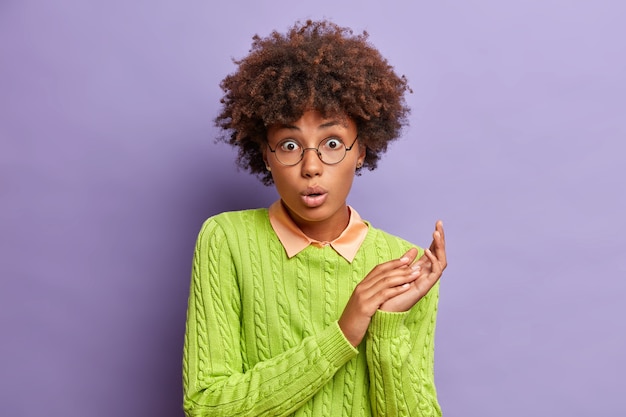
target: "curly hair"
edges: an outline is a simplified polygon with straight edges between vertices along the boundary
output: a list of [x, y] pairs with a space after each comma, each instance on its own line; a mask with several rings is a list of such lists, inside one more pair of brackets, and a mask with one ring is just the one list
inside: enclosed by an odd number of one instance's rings
[[398, 76], [393, 68], [369, 42], [367, 32], [355, 35], [351, 29], [342, 27], [328, 21], [308, 21], [304, 24], [298, 22], [284, 35], [274, 31], [265, 39], [255, 35], [248, 56], [240, 60], [232, 60], [239, 68], [219, 83], [225, 95], [221, 99], [222, 108], [214, 123], [224, 131], [218, 139], [238, 148], [238, 166], [257, 175], [266, 186], [273, 183], [271, 175], [265, 168], [263, 156], [268, 126], [277, 123], [291, 123], [297, 120], [308, 110], [318, 110], [323, 116], [346, 115], [355, 121], [361, 142], [366, 146], [366, 156], [363, 167], [375, 169], [382, 153], [386, 151], [389, 142], [398, 138], [410, 112], [403, 95], [410, 90], [405, 76]]

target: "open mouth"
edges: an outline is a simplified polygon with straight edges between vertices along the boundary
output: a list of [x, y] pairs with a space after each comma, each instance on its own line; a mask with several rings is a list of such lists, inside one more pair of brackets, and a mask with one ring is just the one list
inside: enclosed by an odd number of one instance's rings
[[321, 205], [325, 202], [327, 196], [327, 192], [320, 188], [316, 187], [312, 187], [302, 192], [302, 199], [305, 205], [312, 208], [317, 207]]
[[327, 191], [317, 186], [312, 186], [314, 187], [309, 187], [301, 193], [303, 194], [301, 195], [308, 196], [318, 196], [323, 195], [327, 193]]

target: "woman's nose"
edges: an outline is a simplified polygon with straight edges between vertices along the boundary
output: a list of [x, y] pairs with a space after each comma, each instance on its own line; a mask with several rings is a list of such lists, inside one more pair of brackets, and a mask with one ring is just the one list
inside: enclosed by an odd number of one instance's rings
[[318, 149], [313, 148], [306, 148], [303, 155], [301, 169], [303, 176], [310, 177], [321, 175], [323, 168], [323, 163], [320, 158]]

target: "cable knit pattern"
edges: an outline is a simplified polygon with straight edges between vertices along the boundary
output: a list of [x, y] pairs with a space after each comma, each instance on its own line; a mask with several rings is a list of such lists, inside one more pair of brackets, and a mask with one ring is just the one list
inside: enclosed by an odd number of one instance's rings
[[282, 349], [285, 350], [293, 346], [293, 336], [290, 332], [288, 301], [282, 281], [286, 278], [283, 276], [282, 261], [282, 254], [278, 246], [272, 245], [270, 248], [271, 254], [272, 270], [275, 271], [274, 277], [274, 286], [276, 290], [278, 305], [278, 316], [282, 330]]
[[[297, 265], [297, 269], [296, 273], [297, 279], [297, 289], [298, 311], [309, 311], [310, 304], [309, 300], [310, 292], [308, 291], [309, 287], [308, 283], [310, 271], [308, 263], [308, 258], [305, 251], [302, 255], [295, 258]], [[305, 338], [311, 334], [312, 326], [310, 320], [310, 315], [306, 314], [301, 316], [303, 321], [301, 326], [302, 332], [302, 337]]]
[[376, 312], [364, 341], [356, 350], [344, 337], [337, 322], [355, 286], [376, 264], [400, 257], [412, 244], [369, 226], [368, 234], [353, 262], [349, 263], [331, 248], [310, 246], [289, 260], [270, 224], [266, 209], [223, 213], [207, 220], [198, 236], [194, 257], [187, 320], [183, 364], [184, 408], [188, 416], [440, 416], [433, 376], [434, 336], [438, 291], [438, 285], [412, 309], [404, 313]]

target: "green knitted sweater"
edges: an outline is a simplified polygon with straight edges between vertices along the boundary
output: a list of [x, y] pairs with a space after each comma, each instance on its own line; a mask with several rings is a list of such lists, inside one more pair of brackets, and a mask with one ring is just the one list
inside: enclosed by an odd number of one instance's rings
[[373, 317], [364, 341], [355, 349], [345, 338], [338, 325], [338, 320], [355, 286], [378, 264], [401, 256], [413, 245], [369, 225], [368, 234], [351, 264], [329, 247], [310, 246], [289, 260], [270, 223], [267, 208], [223, 213], [208, 219], [200, 231], [195, 249], [187, 318], [183, 365], [184, 409], [189, 416], [441, 416], [434, 384], [434, 334], [438, 295], [438, 284], [408, 312], [398, 313], [378, 311]]

